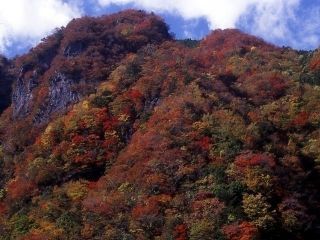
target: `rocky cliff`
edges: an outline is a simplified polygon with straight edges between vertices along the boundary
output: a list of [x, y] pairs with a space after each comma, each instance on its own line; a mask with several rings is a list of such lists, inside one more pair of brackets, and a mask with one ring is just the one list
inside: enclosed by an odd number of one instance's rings
[[36, 123], [42, 123], [47, 122], [52, 113], [62, 112], [66, 110], [70, 104], [77, 102], [80, 98], [95, 91], [95, 86], [101, 81], [106, 79], [111, 71], [126, 54], [135, 52], [142, 46], [147, 44], [158, 43], [170, 39], [166, 25], [156, 16], [134, 11], [129, 11], [117, 14], [98, 18], [92, 18], [88, 17], [71, 21], [69, 25], [64, 29], [57, 29], [55, 34], [43, 40], [43, 42], [29, 53], [17, 59], [15, 67], [18, 77], [15, 82], [12, 100], [12, 114], [14, 119], [34, 116], [32, 120]]
[[0, 117], [0, 239], [104, 239], [117, 240], [121, 239], [232, 240], [319, 239], [320, 131], [320, 89], [319, 85], [320, 55], [318, 50], [309, 52], [277, 47], [235, 29], [216, 30], [200, 41], [176, 41], [170, 37], [166, 24], [156, 15], [130, 10], [109, 16], [73, 20], [66, 28], [58, 30], [27, 54], [16, 59], [11, 65], [10, 71], [15, 77], [11, 105]]
[[11, 90], [12, 90], [11, 86], [14, 78], [10, 72], [10, 69], [12, 64], [9, 60], [2, 56], [0, 56], [0, 114], [10, 105], [11, 101]]

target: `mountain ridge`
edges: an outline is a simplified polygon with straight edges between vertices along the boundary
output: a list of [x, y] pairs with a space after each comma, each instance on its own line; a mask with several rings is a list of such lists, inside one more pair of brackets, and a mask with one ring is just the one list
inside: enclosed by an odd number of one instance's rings
[[74, 20], [64, 29], [60, 29], [29, 53], [15, 60], [13, 74], [16, 78], [13, 88], [12, 104], [0, 117], [1, 156], [0, 229], [2, 239], [233, 239], [316, 239], [319, 235], [319, 151], [320, 92], [319, 88], [320, 56], [317, 51], [303, 53], [287, 48], [280, 48], [234, 29], [217, 30], [198, 43], [173, 40], [164, 22], [157, 16], [139, 11], [130, 10], [100, 18], [86, 18]]

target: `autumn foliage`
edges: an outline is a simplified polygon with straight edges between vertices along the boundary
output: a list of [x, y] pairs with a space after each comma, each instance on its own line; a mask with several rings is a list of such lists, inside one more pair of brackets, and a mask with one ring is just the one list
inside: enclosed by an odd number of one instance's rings
[[27, 54], [19, 57], [9, 63], [12, 72], [5, 71], [6, 75], [15, 76], [12, 103], [0, 117], [0, 239], [161, 239], [190, 240], [319, 239], [320, 104], [320, 90], [316, 80], [318, 52], [304, 52], [273, 46], [257, 38], [233, 29], [215, 31], [201, 41], [179, 41], [172, 39], [164, 22], [157, 16], [140, 11], [129, 10], [115, 14], [96, 18], [86, 17], [71, 21], [66, 28], [59, 29]]

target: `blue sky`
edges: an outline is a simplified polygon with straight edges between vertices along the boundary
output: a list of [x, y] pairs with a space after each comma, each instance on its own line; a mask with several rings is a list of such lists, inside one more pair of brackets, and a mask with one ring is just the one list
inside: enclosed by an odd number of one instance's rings
[[[172, 32], [177, 39], [186, 39], [184, 38], [201, 39], [211, 32], [210, 31], [207, 20], [203, 17], [192, 19], [184, 19], [181, 15], [172, 13], [165, 12], [159, 11], [161, 12], [153, 11], [161, 16], [170, 27], [170, 32]], [[97, 16], [114, 13], [127, 9], [143, 9], [138, 7], [131, 3], [127, 4], [111, 4], [106, 7], [98, 8], [94, 5], [89, 3], [93, 1], [87, 1], [85, 5], [84, 4], [85, 14], [92, 16]], [[144, 10], [148, 11], [148, 9], [144, 9]]]
[[160, 14], [170, 26], [170, 30], [178, 39], [185, 38], [201, 39], [211, 31], [217, 28], [238, 28], [246, 32], [263, 38], [267, 41], [280, 46], [289, 46], [296, 49], [314, 49], [320, 46], [320, 0], [193, 0], [9, 0], [0, 0], [0, 53], [10, 57], [26, 52], [29, 48], [37, 44], [42, 38], [51, 33], [54, 28], [64, 26], [73, 18], [80, 17], [85, 15], [94, 16], [113, 13], [127, 8], [142, 9]]

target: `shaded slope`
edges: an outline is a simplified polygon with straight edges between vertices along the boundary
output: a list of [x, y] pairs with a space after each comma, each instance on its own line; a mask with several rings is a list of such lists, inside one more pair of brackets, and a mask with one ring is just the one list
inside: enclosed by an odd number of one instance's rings
[[[59, 29], [27, 54], [15, 59], [15, 72], [18, 77], [14, 83], [11, 106], [3, 117], [4, 128], [6, 136], [2, 138], [5, 143], [3, 144], [8, 151], [14, 151], [33, 142], [41, 125], [45, 125], [52, 116], [62, 114], [73, 104], [79, 101], [82, 97], [95, 92], [95, 88], [99, 82], [106, 79], [110, 73], [128, 53], [137, 51], [142, 45], [159, 43], [171, 39], [166, 24], [157, 16], [139, 11], [128, 10], [117, 14], [96, 18], [87, 17], [71, 21], [66, 28]], [[28, 129], [33, 138], [27, 138], [18, 134]], [[13, 125], [10, 129], [6, 129], [9, 122]], [[6, 141], [10, 135], [13, 139]], [[19, 125], [23, 119], [23, 126]]]
[[96, 91], [75, 105], [64, 115], [53, 119], [37, 139], [20, 155], [15, 155], [13, 173], [4, 181], [1, 202], [1, 233], [11, 239], [210, 239], [317, 239], [319, 223], [319, 173], [318, 169], [319, 153], [320, 87], [302, 80], [309, 74], [315, 74], [309, 62], [317, 56], [311, 55], [305, 63], [300, 62], [304, 56], [290, 49], [280, 49], [236, 30], [219, 31], [214, 32], [193, 49], [173, 41], [144, 46], [135, 53], [127, 54], [102, 82]]
[[11, 63], [4, 57], [0, 56], [0, 113], [1, 113], [10, 105], [11, 101], [11, 87], [13, 80], [13, 76], [9, 73], [10, 71], [10, 67]]

